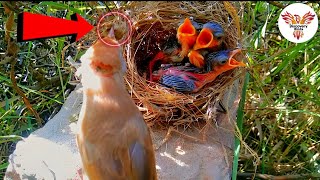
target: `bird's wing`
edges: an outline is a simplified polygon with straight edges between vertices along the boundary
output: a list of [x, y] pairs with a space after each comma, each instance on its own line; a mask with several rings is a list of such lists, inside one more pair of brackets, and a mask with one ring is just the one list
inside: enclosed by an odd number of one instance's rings
[[294, 17], [290, 12], [289, 14], [286, 10], [285, 14], [281, 14], [282, 18], [284, 19], [287, 24], [297, 24], [297, 23]]
[[193, 80], [191, 80], [185, 79], [179, 76], [173, 75], [163, 75], [160, 81], [160, 83], [166, 86], [174, 89], [180, 92], [190, 92], [194, 90], [195, 89], [195, 85]]
[[132, 170], [137, 177], [138, 180], [141, 179], [146, 179], [146, 180], [150, 179], [151, 176], [152, 178], [150, 171], [152, 171], [153, 166], [150, 164], [148, 159], [149, 157], [147, 153], [146, 147], [142, 144], [139, 142], [137, 141], [132, 144], [131, 145], [129, 149], [130, 157], [131, 158]]
[[305, 14], [302, 18], [300, 22], [300, 24], [310, 24], [313, 19], [314, 19], [315, 15], [316, 14], [312, 15], [310, 11], [309, 12]]
[[112, 177], [117, 178], [124, 177], [124, 173], [121, 168], [121, 162], [119, 159], [115, 159], [110, 156], [111, 155], [104, 156], [109, 153], [109, 151], [105, 152], [101, 152], [101, 150], [109, 150], [106, 148], [102, 148], [102, 145], [93, 144], [88, 141], [79, 140], [79, 136], [78, 134], [77, 139], [78, 145], [82, 160], [83, 164], [83, 168], [85, 169], [85, 176], [87, 176], [93, 179], [101, 180], [105, 177]]
[[147, 126], [144, 121], [143, 117], [139, 115], [128, 123], [128, 126], [130, 126], [134, 133], [139, 134], [136, 139], [131, 142], [129, 146], [129, 155], [131, 163], [131, 167], [133, 174], [134, 177], [137, 177], [137, 180], [152, 180], [156, 179], [155, 160], [154, 151], [150, 133]]
[[152, 142], [146, 126], [141, 125], [143, 121], [136, 121], [132, 117], [120, 131], [118, 131], [119, 134], [111, 137], [104, 136], [104, 140], [111, 143], [99, 143], [95, 142], [94, 144], [87, 141], [79, 146], [86, 171], [89, 177], [98, 180], [102, 180], [106, 178], [122, 180], [128, 179], [133, 180], [155, 180], [156, 178], [155, 161]]

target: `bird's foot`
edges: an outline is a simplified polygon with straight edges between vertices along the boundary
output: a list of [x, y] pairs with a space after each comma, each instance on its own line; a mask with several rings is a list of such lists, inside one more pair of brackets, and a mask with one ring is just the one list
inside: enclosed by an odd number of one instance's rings
[[175, 127], [170, 126], [165, 137], [162, 141], [162, 142], [158, 145], [159, 146], [154, 149], [157, 150], [164, 144], [168, 141], [172, 133], [173, 132], [174, 132], [183, 136], [183, 137], [198, 143], [205, 143], [206, 141], [206, 139], [205, 134], [202, 138], [202, 139], [197, 138], [189, 135], [187, 135], [175, 129], [173, 128]]

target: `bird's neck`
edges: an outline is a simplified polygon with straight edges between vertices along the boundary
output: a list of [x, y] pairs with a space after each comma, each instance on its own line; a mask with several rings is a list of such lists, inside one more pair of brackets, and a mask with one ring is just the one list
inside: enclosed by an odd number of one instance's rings
[[[128, 115], [134, 115], [134, 110], [135, 105], [131, 100], [130, 102], [130, 97], [126, 89], [123, 81], [123, 77], [119, 75], [118, 77], [111, 77], [100, 79], [98, 86], [93, 88], [84, 83], [83, 102], [80, 114], [79, 115], [79, 124], [83, 135], [92, 134], [97, 134], [98, 141], [102, 141], [107, 137], [114, 136], [121, 128], [126, 121], [125, 116]], [[97, 128], [97, 124], [99, 124], [100, 128]]]
[[198, 81], [196, 81], [197, 90], [196, 91], [200, 89], [205, 85], [210, 82], [211, 82], [216, 79], [216, 77], [223, 73], [227, 71], [235, 68], [236, 67], [226, 66], [224, 67], [215, 67], [213, 71], [209, 72], [210, 73], [200, 74], [196, 75], [196, 79], [197, 77]]
[[117, 73], [113, 74], [108, 77], [93, 76], [90, 78], [83, 81], [84, 93], [86, 96], [105, 97], [109, 96], [110, 97], [117, 97], [123, 93], [127, 93], [125, 85], [123, 78], [123, 75], [120, 73]]
[[198, 84], [197, 86], [199, 89], [203, 87], [206, 83], [210, 82], [216, 79], [216, 77], [222, 73], [222, 72], [213, 71], [208, 73], [203, 74], [199, 74], [196, 76], [198, 80], [198, 81], [195, 82]]

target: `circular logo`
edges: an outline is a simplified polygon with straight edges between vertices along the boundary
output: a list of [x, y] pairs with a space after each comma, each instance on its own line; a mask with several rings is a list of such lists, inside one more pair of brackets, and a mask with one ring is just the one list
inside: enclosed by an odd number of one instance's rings
[[307, 5], [300, 3], [295, 3], [290, 5], [283, 9], [279, 17], [278, 22], [279, 29], [282, 35], [283, 36], [288, 40], [295, 43], [302, 43], [307, 41], [311, 39], [315, 34], [318, 28], [318, 19], [317, 15], [311, 7]]
[[[130, 37], [131, 39], [132, 29], [132, 24], [129, 18], [124, 14], [120, 12], [110, 12], [101, 17], [98, 23], [97, 28], [97, 33], [100, 40], [104, 43], [109, 46], [119, 46], [124, 44], [129, 41]], [[111, 44], [104, 41], [101, 36], [100, 31], [102, 20], [109, 16], [119, 16], [119, 18], [123, 18], [124, 21], [126, 21], [128, 28], [128, 34], [124, 40], [115, 45], [116, 44]]]

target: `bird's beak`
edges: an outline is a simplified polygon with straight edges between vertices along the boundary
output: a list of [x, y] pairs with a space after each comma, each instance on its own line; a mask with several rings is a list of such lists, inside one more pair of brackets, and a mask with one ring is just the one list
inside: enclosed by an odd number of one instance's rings
[[116, 39], [115, 36], [114, 28], [113, 24], [110, 30], [109, 29], [108, 37], [112, 39]]
[[119, 46], [118, 40], [116, 39], [115, 34], [114, 27], [113, 24], [109, 31], [107, 36], [102, 38], [105, 44], [111, 46], [115, 46], [115, 47]]
[[246, 65], [242, 62], [240, 62], [234, 59], [234, 56], [242, 51], [240, 50], [242, 49], [236, 49], [232, 51], [231, 51], [229, 55], [229, 58], [227, 63], [223, 65], [217, 66], [214, 67], [215, 72], [219, 72], [217, 73], [220, 74], [229, 70], [239, 67], [245, 67]]
[[228, 61], [230, 66], [235, 67], [244, 67], [247, 65], [242, 62], [240, 62], [234, 59], [234, 56], [242, 51], [240, 50], [242, 49], [236, 49], [232, 51], [231, 51], [229, 55], [229, 61]]
[[182, 41], [182, 43], [186, 43], [191, 46], [194, 44], [196, 37], [197, 32], [195, 28], [190, 20], [191, 19], [186, 18], [184, 22], [180, 25], [177, 31], [177, 37], [179, 41]]
[[219, 45], [219, 41], [215, 39], [215, 38], [211, 30], [207, 28], [203, 28], [200, 32], [196, 40], [196, 42], [193, 48], [195, 50], [201, 49], [204, 48], [209, 48], [214, 47]]
[[204, 62], [204, 58], [198, 51], [192, 50], [188, 53], [188, 55], [190, 63], [194, 65], [199, 68], [202, 68], [204, 66], [205, 60]]

